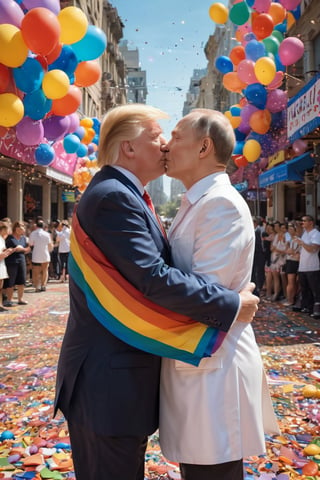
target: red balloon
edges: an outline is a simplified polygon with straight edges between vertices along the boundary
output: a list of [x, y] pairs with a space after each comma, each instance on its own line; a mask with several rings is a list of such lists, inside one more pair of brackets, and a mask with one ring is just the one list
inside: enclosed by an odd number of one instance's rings
[[245, 50], [243, 46], [235, 46], [230, 52], [229, 57], [233, 65], [237, 65], [243, 60], [247, 57], [246, 56]]
[[248, 165], [248, 162], [246, 158], [242, 155], [237, 155], [232, 157], [235, 164], [238, 168], [240, 167], [244, 167]]
[[41, 7], [30, 9], [25, 15], [21, 24], [21, 31], [24, 42], [31, 51], [37, 54], [46, 56], [51, 53], [59, 41], [61, 27], [56, 15], [51, 10]]
[[48, 65], [49, 65], [55, 61], [59, 56], [61, 52], [62, 48], [62, 43], [57, 43], [53, 50], [46, 56], [46, 58]]
[[263, 39], [271, 35], [274, 29], [274, 23], [272, 18], [270, 14], [263, 13], [254, 17], [252, 21], [252, 30], [255, 35], [256, 35], [258, 41], [259, 40]]
[[78, 87], [74, 85], [70, 85], [68, 93], [63, 97], [59, 99], [52, 100], [52, 107], [51, 111], [54, 115], [63, 116], [69, 115], [73, 113], [77, 110], [81, 103], [82, 99], [82, 95], [81, 91]]
[[10, 80], [10, 71], [8, 67], [0, 63], [0, 93], [2, 93], [6, 92], [6, 90], [9, 84]]

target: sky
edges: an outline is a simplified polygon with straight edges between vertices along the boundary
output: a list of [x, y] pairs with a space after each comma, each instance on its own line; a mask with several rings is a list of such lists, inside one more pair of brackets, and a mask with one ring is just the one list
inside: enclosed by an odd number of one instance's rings
[[[128, 48], [138, 48], [141, 69], [146, 71], [148, 92], [147, 103], [166, 111], [170, 116], [169, 120], [160, 121], [165, 136], [169, 141], [171, 131], [182, 116], [183, 105], [187, 94], [194, 69], [206, 68], [208, 63], [204, 52], [204, 48], [209, 38], [214, 32], [216, 26], [209, 16], [209, 8], [216, 0], [163, 0], [159, 2], [155, 0], [110, 0], [111, 5], [115, 6], [124, 25], [123, 34], [123, 39], [128, 41]], [[170, 186], [170, 179], [164, 177], [164, 190], [169, 196]], [[219, 2], [227, 5], [227, 0], [219, 0]]]

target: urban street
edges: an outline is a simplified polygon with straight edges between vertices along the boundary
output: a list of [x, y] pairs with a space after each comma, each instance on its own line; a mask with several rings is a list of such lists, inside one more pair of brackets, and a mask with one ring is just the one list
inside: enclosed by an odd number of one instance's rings
[[[0, 478], [33, 479], [74, 479], [71, 450], [67, 425], [60, 413], [53, 419], [53, 404], [57, 361], [68, 313], [68, 284], [50, 280], [45, 292], [36, 293], [34, 287], [27, 287], [24, 298], [29, 302], [26, 306], [17, 305], [14, 298], [14, 306], [0, 315]], [[267, 302], [262, 299], [254, 323], [254, 328], [267, 374], [269, 384], [281, 432], [280, 436], [266, 438], [267, 456], [245, 459], [246, 479], [274, 480], [305, 479], [316, 479], [320, 460], [319, 399], [320, 360], [319, 321], [283, 306], [281, 302]], [[180, 479], [178, 467], [161, 456], [157, 432], [150, 438], [146, 459], [146, 479]]]

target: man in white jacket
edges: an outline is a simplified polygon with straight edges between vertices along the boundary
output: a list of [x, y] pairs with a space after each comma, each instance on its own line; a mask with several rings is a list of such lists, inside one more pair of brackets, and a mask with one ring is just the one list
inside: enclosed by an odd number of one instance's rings
[[[202, 360], [198, 368], [178, 361], [163, 358], [161, 380], [160, 423], [160, 442], [163, 453], [171, 461], [179, 462], [183, 480], [243, 480], [243, 457], [262, 454], [265, 450], [264, 433], [279, 433], [267, 385], [260, 354], [251, 325], [247, 323], [233, 323], [220, 348], [212, 357]], [[231, 156], [235, 141], [233, 129], [224, 115], [214, 110], [196, 109], [181, 120], [173, 131], [171, 141], [165, 146], [167, 175], [181, 180], [187, 189], [179, 211], [169, 231], [169, 241], [171, 245], [174, 265], [184, 271], [201, 274], [211, 282], [217, 282], [229, 288], [240, 291], [250, 279], [253, 261], [255, 236], [250, 211], [245, 201], [232, 185], [226, 172], [226, 166]]]

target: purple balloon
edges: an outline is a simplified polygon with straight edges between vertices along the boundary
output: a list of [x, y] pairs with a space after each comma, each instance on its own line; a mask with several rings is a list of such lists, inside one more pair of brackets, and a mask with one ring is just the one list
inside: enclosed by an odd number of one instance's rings
[[46, 140], [52, 141], [57, 140], [63, 137], [67, 132], [69, 128], [70, 121], [68, 117], [59, 116], [53, 115], [43, 120], [44, 132], [44, 136], [48, 139]]
[[78, 113], [74, 112], [68, 116], [70, 121], [69, 130], [68, 128], [68, 133], [72, 133], [76, 131], [80, 124], [80, 119]]
[[288, 98], [287, 92], [280, 89], [276, 89], [271, 91], [270, 91], [267, 98], [266, 109], [267, 109], [272, 113], [280, 112], [284, 110], [286, 110], [287, 106]]
[[59, 0], [23, 0], [23, 4], [26, 9], [30, 10], [34, 8], [41, 7], [46, 8], [50, 10], [56, 15], [60, 12], [60, 4]]
[[21, 22], [24, 17], [24, 13], [20, 7], [15, 1], [11, 0], [0, 0], [0, 24], [11, 24], [19, 28], [21, 27]]
[[16, 136], [19, 141], [23, 144], [29, 146], [37, 145], [43, 140], [44, 130], [43, 125], [41, 120], [34, 120], [27, 116], [25, 116], [16, 126]]

